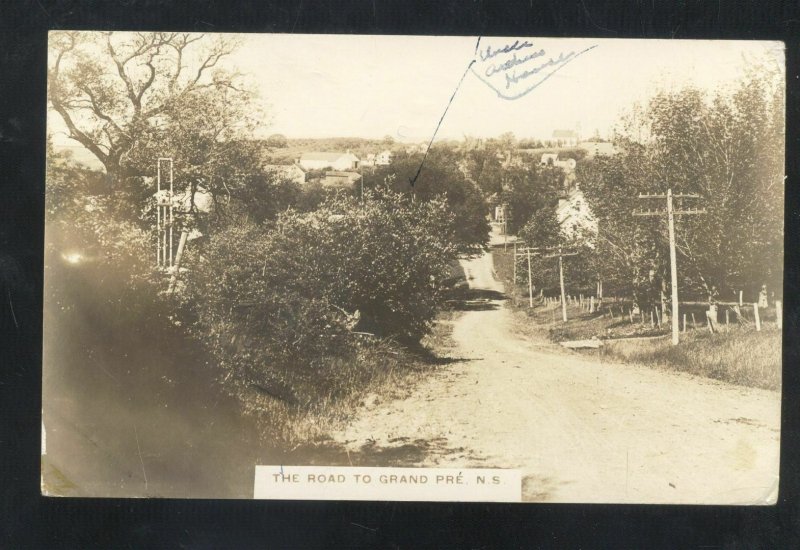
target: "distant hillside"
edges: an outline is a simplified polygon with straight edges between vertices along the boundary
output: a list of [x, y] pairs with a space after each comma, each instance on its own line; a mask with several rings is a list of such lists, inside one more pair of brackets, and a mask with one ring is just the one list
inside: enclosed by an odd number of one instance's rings
[[336, 138], [315, 138], [287, 139], [288, 147], [269, 147], [265, 140], [260, 140], [263, 144], [265, 151], [265, 155], [271, 163], [278, 164], [293, 162], [306, 152], [344, 152], [349, 151], [360, 158], [364, 158], [369, 154], [376, 154], [388, 149], [393, 152], [404, 150], [409, 145], [401, 142], [391, 142], [381, 139], [371, 139], [347, 137], [338, 137]]

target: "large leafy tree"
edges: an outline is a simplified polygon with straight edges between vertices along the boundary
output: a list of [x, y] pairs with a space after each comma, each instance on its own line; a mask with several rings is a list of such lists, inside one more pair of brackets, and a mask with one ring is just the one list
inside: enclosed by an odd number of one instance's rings
[[377, 168], [373, 173], [365, 173], [364, 187], [369, 188], [387, 187], [395, 191], [413, 196], [414, 200], [427, 202], [440, 198], [444, 199], [450, 211], [456, 218], [454, 240], [464, 252], [473, 252], [483, 247], [488, 239], [489, 227], [487, 219], [489, 208], [482, 194], [476, 185], [467, 178], [464, 167], [464, 157], [452, 147], [438, 146], [432, 149], [424, 160], [422, 155], [401, 153], [397, 154], [389, 166]]
[[599, 222], [598, 259], [607, 275], [625, 280], [636, 289], [654, 270], [657, 278], [665, 279], [670, 268], [664, 218], [633, 218], [631, 211], [642, 207], [663, 208], [663, 203], [645, 203], [637, 198], [639, 193], [662, 193], [669, 187], [674, 193], [697, 194], [698, 200], [676, 200], [676, 208], [703, 207], [706, 215], [679, 216], [676, 223], [680, 285], [700, 296], [733, 296], [733, 290], [753, 292], [764, 283], [778, 290], [781, 281], [783, 230], [783, 99], [780, 76], [766, 69], [743, 80], [735, 89], [709, 94], [690, 88], [656, 95], [647, 106], [622, 122], [616, 144], [621, 153], [612, 158], [600, 158], [579, 168], [582, 187]]
[[[111, 189], [116, 187], [134, 166], [130, 156], [137, 148], [146, 147], [156, 131], [177, 130], [174, 121], [199, 108], [213, 110], [203, 113], [209, 121], [222, 110], [228, 109], [229, 102], [244, 101], [247, 92], [241, 88], [237, 75], [221, 70], [221, 61], [235, 49], [237, 43], [227, 35], [208, 36], [189, 33], [93, 33], [58, 30], [50, 35], [50, 58], [48, 70], [48, 98], [53, 109], [64, 121], [70, 138], [78, 142], [93, 154], [105, 168]], [[182, 134], [183, 139], [192, 134]]]

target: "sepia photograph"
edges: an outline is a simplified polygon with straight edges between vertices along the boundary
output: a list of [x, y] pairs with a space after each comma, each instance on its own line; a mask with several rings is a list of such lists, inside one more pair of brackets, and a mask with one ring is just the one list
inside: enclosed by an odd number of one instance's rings
[[774, 505], [778, 498], [781, 428], [785, 165], [785, 53], [782, 41], [85, 31], [59, 30], [48, 35], [41, 456], [41, 494], [48, 497], [88, 497]]

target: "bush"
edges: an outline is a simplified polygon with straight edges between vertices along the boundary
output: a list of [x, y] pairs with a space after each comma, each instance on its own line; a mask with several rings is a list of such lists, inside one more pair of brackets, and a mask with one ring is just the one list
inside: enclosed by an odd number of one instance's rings
[[448, 264], [458, 255], [450, 241], [454, 228], [444, 202], [435, 200], [416, 204], [398, 193], [368, 193], [365, 205], [343, 194], [329, 199], [315, 211], [307, 213], [285, 212], [271, 228], [253, 224], [232, 226], [215, 235], [204, 251], [204, 259], [192, 274], [186, 298], [197, 312], [196, 333], [209, 344], [233, 387], [258, 389], [287, 402], [304, 405], [345, 391], [339, 379], [346, 370], [374, 367], [361, 363], [367, 343], [359, 331], [406, 341], [417, 341], [427, 332], [443, 298], [444, 283], [449, 274]]

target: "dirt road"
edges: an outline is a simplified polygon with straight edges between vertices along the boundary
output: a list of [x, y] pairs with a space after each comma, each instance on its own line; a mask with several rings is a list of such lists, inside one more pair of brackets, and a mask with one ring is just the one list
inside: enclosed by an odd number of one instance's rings
[[[391, 452], [391, 448], [413, 444], [426, 448], [424, 459], [412, 466], [520, 468], [523, 475], [523, 499], [530, 501], [672, 503], [770, 503], [776, 501], [779, 455], [780, 393], [734, 386], [683, 374], [630, 365], [612, 364], [531, 344], [512, 333], [512, 313], [500, 298], [482, 308], [462, 313], [453, 323], [453, 349], [437, 351], [459, 359], [445, 366], [418, 387], [411, 397], [368, 407], [347, 429], [334, 435], [336, 440], [356, 452], [367, 443], [371, 448]], [[463, 263], [471, 288], [502, 292], [502, 286], [494, 277], [490, 255]]]

